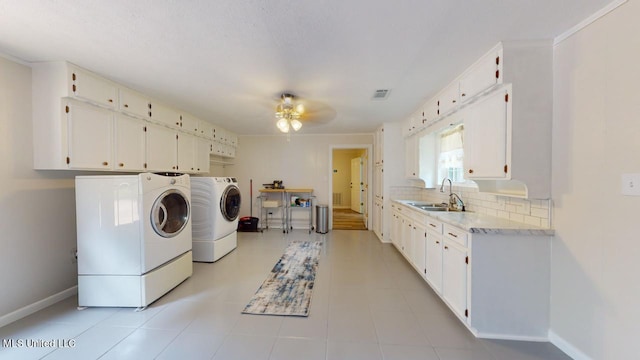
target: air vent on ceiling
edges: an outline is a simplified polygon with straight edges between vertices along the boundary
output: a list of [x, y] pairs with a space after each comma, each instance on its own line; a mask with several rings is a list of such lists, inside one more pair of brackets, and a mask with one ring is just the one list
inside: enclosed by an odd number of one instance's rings
[[372, 99], [375, 100], [383, 100], [387, 98], [388, 97], [391, 90], [389, 89], [376, 89], [374, 93]]

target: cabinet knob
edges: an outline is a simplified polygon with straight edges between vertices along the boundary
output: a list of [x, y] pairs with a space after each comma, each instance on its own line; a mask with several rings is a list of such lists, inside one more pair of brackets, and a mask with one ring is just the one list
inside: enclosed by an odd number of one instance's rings
[[452, 100], [452, 103], [456, 103], [456, 100]]
[[474, 172], [473, 169], [469, 169], [468, 172], [470, 174], [472, 174]]
[[128, 104], [124, 104], [124, 107], [127, 108], [130, 106]]
[[444, 249], [447, 250], [448, 250], [448, 246], [444, 246]]
[[124, 167], [124, 163], [119, 163], [119, 167]]
[[109, 104], [110, 103], [113, 103], [113, 99], [108, 99]]
[[434, 242], [437, 244], [440, 244], [440, 242], [438, 241]]
[[107, 163], [106, 161], [101, 164], [104, 166], [108, 166], [108, 161]]
[[180, 125], [180, 123], [178, 122], [176, 122], [176, 125]]
[[461, 97], [465, 97], [466, 95], [467, 94], [463, 93], [462, 92]]

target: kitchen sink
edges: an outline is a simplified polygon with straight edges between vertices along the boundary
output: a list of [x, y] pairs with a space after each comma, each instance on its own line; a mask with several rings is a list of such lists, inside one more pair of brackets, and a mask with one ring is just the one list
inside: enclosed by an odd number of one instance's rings
[[440, 204], [436, 205], [423, 205], [415, 206], [418, 208], [427, 211], [448, 211], [448, 207], [444, 205], [438, 205]]

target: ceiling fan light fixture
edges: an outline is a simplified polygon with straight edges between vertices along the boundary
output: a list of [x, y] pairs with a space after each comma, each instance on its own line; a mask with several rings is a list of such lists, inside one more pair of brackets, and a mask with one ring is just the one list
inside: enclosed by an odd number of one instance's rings
[[276, 124], [279, 130], [284, 133], [288, 133], [289, 131], [290, 125], [288, 120], [284, 118], [279, 119]]
[[281, 132], [288, 133], [292, 127], [294, 131], [298, 131], [302, 127], [302, 123], [298, 120], [304, 111], [304, 106], [301, 104], [294, 104], [294, 95], [286, 93], [281, 94], [281, 103], [277, 105], [275, 115], [278, 120], [276, 125]]
[[295, 119], [290, 122], [292, 129], [297, 132], [302, 127], [302, 123], [298, 120]]

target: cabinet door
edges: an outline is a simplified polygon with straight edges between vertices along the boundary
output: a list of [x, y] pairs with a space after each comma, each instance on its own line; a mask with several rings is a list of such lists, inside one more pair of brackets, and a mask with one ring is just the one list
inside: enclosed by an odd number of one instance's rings
[[70, 169], [111, 169], [113, 166], [112, 162], [113, 126], [113, 115], [110, 111], [90, 105], [78, 102], [68, 101], [65, 108], [68, 131], [68, 153], [67, 162]]
[[438, 109], [438, 104], [436, 99], [433, 99], [424, 105], [424, 112], [425, 126], [431, 125], [432, 124], [439, 118]]
[[418, 179], [418, 156], [417, 152], [418, 148], [418, 135], [414, 135], [409, 137], [405, 138], [405, 177], [409, 179]]
[[403, 235], [402, 239], [403, 245], [403, 253], [410, 263], [413, 253], [413, 222], [410, 218], [405, 218], [403, 225]]
[[425, 277], [426, 273], [425, 260], [426, 262], [426, 238], [427, 238], [425, 225], [415, 221], [413, 229], [413, 238], [412, 259], [414, 266], [419, 272], [421, 276]]
[[210, 169], [210, 150], [212, 145], [210, 140], [205, 139], [201, 138], [197, 138], [197, 158], [196, 171], [200, 173], [208, 173]]
[[427, 232], [426, 253], [426, 278], [434, 289], [439, 295], [442, 291], [442, 258], [443, 240], [441, 234], [437, 234], [429, 231]]
[[458, 106], [459, 98], [458, 100], [459, 90], [459, 82], [454, 82], [448, 86], [442, 91], [438, 97], [438, 103], [439, 115], [445, 115], [455, 107]]
[[151, 171], [176, 171], [177, 163], [177, 135], [176, 131], [162, 126], [151, 124], [147, 124], [146, 141], [146, 157], [147, 169]]
[[182, 114], [181, 119], [181, 123], [180, 123], [182, 131], [183, 131], [194, 134], [199, 134], [199, 123], [198, 119], [188, 114]]
[[181, 119], [179, 113], [174, 109], [159, 103], [151, 103], [150, 115], [151, 120], [165, 125], [174, 128], [179, 128]]
[[463, 103], [467, 101], [483, 91], [488, 89], [500, 83], [502, 78], [499, 69], [501, 66], [501, 50], [497, 50], [488, 54], [472, 66], [462, 77], [460, 81], [460, 98]]
[[208, 139], [213, 139], [213, 126], [211, 123], [201, 120], [200, 119], [198, 127], [200, 135], [205, 137]]
[[463, 114], [464, 122], [464, 167], [465, 177], [469, 179], [481, 178], [496, 179], [507, 178], [509, 174], [508, 154], [509, 128], [510, 109], [507, 89], [501, 89], [465, 109]]
[[145, 122], [141, 120], [118, 114], [115, 123], [115, 167], [117, 170], [138, 171], [144, 171], [145, 153]]
[[117, 107], [118, 88], [114, 84], [91, 73], [71, 66], [72, 92], [75, 97], [81, 99], [103, 106], [114, 109]]
[[443, 257], [442, 256], [443, 268], [442, 292], [444, 298], [459, 317], [464, 318], [467, 307], [467, 249], [445, 238], [444, 240]]
[[129, 89], [125, 88], [120, 88], [119, 93], [119, 107], [120, 111], [139, 118], [148, 119], [150, 110], [149, 107], [150, 102], [148, 98], [141, 94]]
[[196, 158], [197, 140], [195, 136], [194, 136], [182, 132], [178, 134], [177, 143], [177, 149], [178, 163], [177, 169], [182, 172], [195, 172], [196, 166]]

